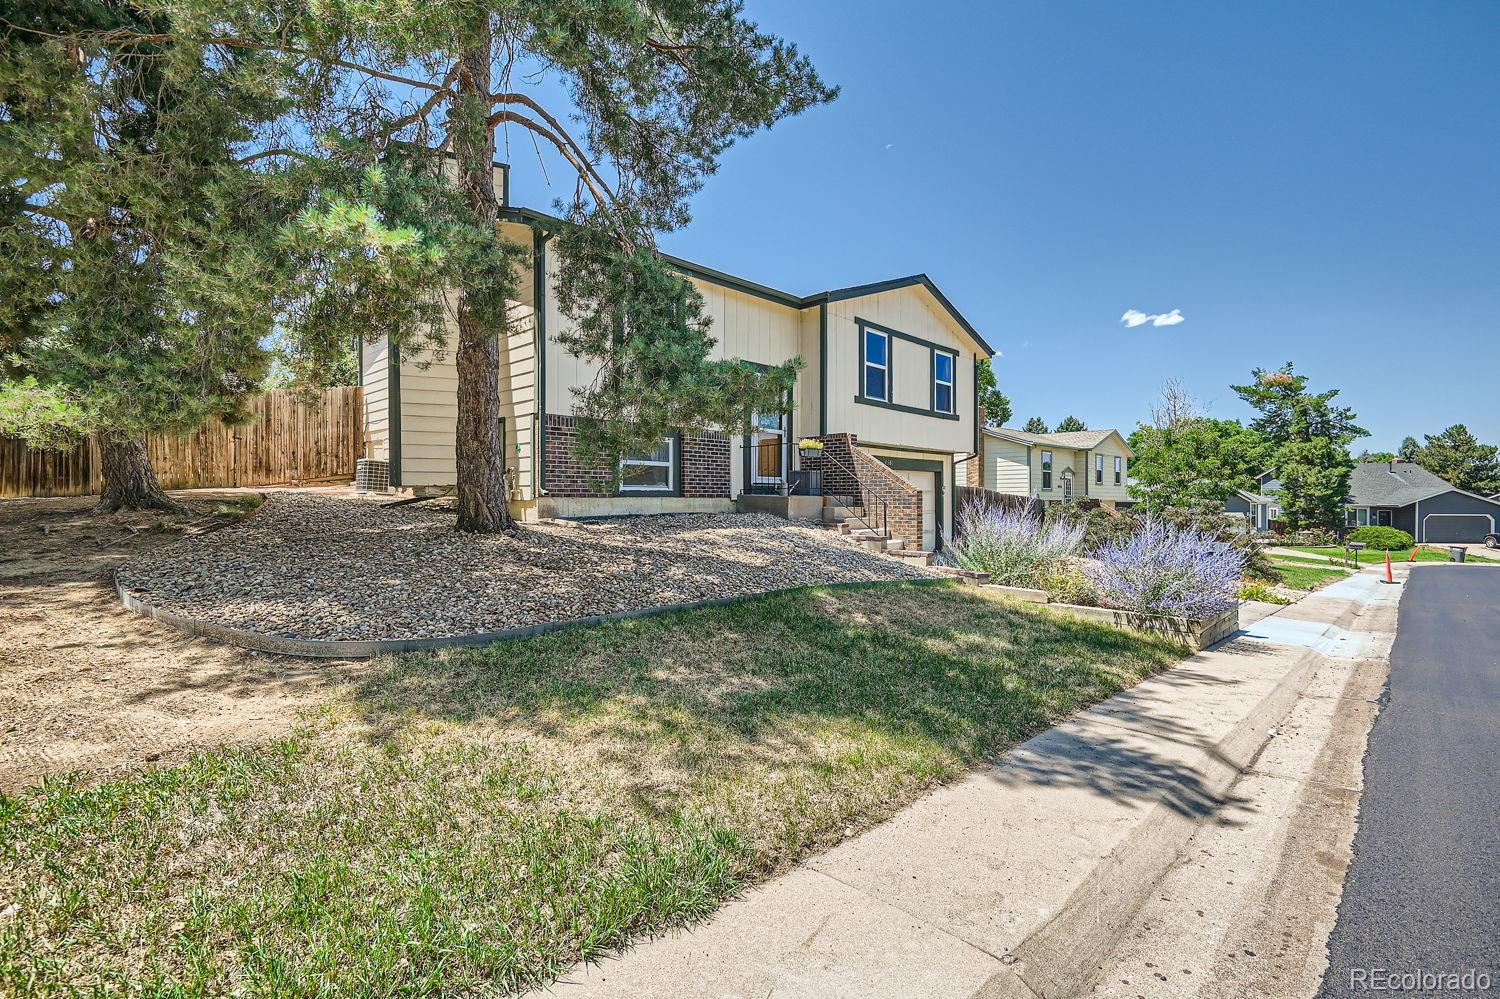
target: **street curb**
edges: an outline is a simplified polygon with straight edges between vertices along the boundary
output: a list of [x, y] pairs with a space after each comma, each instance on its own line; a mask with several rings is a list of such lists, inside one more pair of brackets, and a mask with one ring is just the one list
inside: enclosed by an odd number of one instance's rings
[[303, 658], [364, 659], [386, 654], [486, 645], [498, 642], [538, 636], [556, 631], [655, 616], [678, 611], [727, 606], [766, 596], [813, 589], [866, 587], [895, 583], [908, 583], [916, 585], [955, 584], [951, 578], [847, 581], [778, 588], [735, 596], [654, 606], [583, 618], [549, 622], [498, 631], [419, 639], [365, 640], [334, 640], [300, 639], [273, 636], [187, 617], [164, 610], [133, 594], [120, 582], [117, 571], [112, 576], [116, 593], [125, 609], [195, 635], [254, 650]]
[[[1098, 863], [1059, 910], [1008, 952], [1005, 969], [993, 975], [975, 995], [976, 999], [1034, 999], [1038, 996], [1068, 995], [1086, 987], [1099, 964], [1117, 945], [1120, 935], [1174, 864], [1203, 820], [1170, 807], [1164, 800], [1174, 789], [1167, 788], [1132, 832]], [[1199, 748], [1192, 767], [1203, 775], [1199, 791], [1220, 800], [1251, 767], [1271, 738], [1271, 732], [1290, 712], [1324, 656], [1318, 650], [1306, 649], [1277, 683], [1226, 735], [1212, 745]]]

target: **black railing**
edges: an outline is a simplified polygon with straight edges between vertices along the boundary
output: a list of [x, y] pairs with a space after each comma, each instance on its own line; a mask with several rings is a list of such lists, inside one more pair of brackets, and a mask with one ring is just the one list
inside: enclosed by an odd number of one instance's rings
[[[792, 444], [779, 440], [764, 440], [747, 446], [749, 453], [749, 475], [744, 488], [747, 493], [765, 495], [822, 496], [825, 506], [841, 510], [845, 520], [859, 523], [865, 529], [888, 534], [888, 501], [879, 499], [879, 518], [874, 518], [871, 500], [866, 498], [863, 504], [854, 503], [858, 496], [846, 497], [852, 502], [844, 502], [842, 495], [827, 493], [824, 488], [824, 468], [792, 469], [790, 460]], [[859, 482], [858, 474], [825, 451], [820, 451], [818, 462], [830, 466], [829, 470], [842, 471], [849, 481]], [[856, 514], [853, 508], [857, 505], [864, 505], [864, 514]]]

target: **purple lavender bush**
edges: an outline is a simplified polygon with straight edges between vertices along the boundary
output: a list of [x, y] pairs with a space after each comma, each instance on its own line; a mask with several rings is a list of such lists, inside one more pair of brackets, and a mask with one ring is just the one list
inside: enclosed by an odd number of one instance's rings
[[1034, 587], [1045, 574], [1060, 570], [1078, 551], [1084, 539], [1084, 527], [1056, 523], [1044, 524], [1036, 509], [1009, 508], [976, 500], [959, 513], [958, 538], [954, 545], [955, 559], [960, 567], [986, 572], [997, 585]]
[[1228, 543], [1190, 527], [1181, 527], [1148, 517], [1133, 537], [1101, 545], [1086, 570], [1099, 598], [1105, 605], [1132, 612], [1175, 615], [1197, 620], [1209, 618], [1236, 606], [1246, 555]]

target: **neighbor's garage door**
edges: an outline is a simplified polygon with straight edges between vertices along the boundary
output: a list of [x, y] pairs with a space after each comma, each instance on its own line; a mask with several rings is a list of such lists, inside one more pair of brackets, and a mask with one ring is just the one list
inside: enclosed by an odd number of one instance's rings
[[1482, 542], [1486, 534], [1494, 531], [1493, 522], [1487, 515], [1465, 514], [1434, 514], [1424, 516], [1423, 536], [1425, 542], [1438, 543], [1475, 543]]
[[894, 470], [897, 475], [920, 490], [922, 495], [923, 535], [921, 542], [922, 550], [930, 552], [936, 550], [936, 484], [934, 472], [926, 471]]

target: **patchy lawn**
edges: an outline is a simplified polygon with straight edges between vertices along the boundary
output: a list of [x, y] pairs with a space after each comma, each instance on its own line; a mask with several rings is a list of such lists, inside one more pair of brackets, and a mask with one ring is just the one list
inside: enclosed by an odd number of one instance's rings
[[0, 992], [41, 996], [116, 991], [163, 995], [455, 995], [524, 988], [637, 936], [702, 917], [742, 887], [893, 813], [931, 787], [960, 775], [977, 757], [1014, 744], [1181, 657], [1183, 648], [1127, 631], [1027, 610], [950, 583], [777, 593], [741, 604], [565, 632], [488, 648], [390, 658], [348, 687], [294, 736], [268, 748], [210, 752], [179, 766], [90, 786], [61, 779], [0, 803]]
[[1285, 560], [1273, 561], [1273, 565], [1281, 573], [1283, 585], [1293, 589], [1311, 591], [1333, 581], [1344, 578], [1351, 574], [1350, 570], [1307, 564], [1299, 564]]

